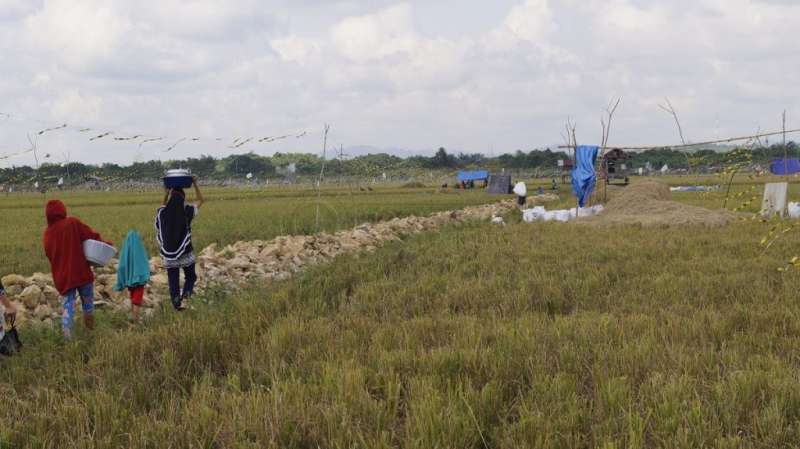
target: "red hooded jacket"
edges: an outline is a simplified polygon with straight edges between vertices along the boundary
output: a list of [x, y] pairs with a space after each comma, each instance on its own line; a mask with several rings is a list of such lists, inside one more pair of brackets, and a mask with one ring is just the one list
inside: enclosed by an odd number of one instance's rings
[[46, 214], [48, 226], [44, 233], [44, 250], [50, 262], [55, 287], [61, 295], [65, 295], [67, 291], [85, 285], [94, 281], [93, 273], [84, 255], [82, 244], [86, 239], [102, 240], [100, 235], [75, 217], [68, 217], [65, 205], [60, 200], [50, 200], [46, 206]]

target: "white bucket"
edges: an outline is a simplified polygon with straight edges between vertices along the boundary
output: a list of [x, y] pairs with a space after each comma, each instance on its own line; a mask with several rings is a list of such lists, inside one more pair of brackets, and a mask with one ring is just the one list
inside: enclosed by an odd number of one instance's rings
[[793, 202], [789, 202], [787, 208], [789, 217], [793, 219], [797, 219], [800, 218], [800, 203]]
[[526, 184], [522, 182], [518, 182], [513, 189], [513, 192], [518, 196], [523, 197], [527, 195], [527, 188]]
[[112, 246], [100, 241], [94, 240], [85, 240], [83, 243], [83, 249], [85, 257], [90, 264], [97, 267], [106, 266], [118, 251]]

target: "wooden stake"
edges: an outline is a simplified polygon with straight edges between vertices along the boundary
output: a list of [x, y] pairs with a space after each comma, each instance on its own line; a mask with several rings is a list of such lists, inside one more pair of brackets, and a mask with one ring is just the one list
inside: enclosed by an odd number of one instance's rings
[[317, 194], [316, 213], [315, 228], [317, 233], [319, 233], [320, 210], [321, 192], [321, 183], [323, 179], [324, 175], [325, 164], [327, 143], [327, 138], [330, 127], [330, 124], [325, 124], [324, 129], [323, 152], [323, 157], [321, 170], [320, 175], [318, 179], [317, 186]]

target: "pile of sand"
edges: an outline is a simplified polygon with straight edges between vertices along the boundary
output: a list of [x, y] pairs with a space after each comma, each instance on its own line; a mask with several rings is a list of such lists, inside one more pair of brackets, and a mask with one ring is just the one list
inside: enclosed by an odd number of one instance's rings
[[737, 219], [738, 214], [724, 210], [713, 210], [684, 204], [670, 200], [671, 194], [668, 186], [662, 183], [653, 181], [646, 181], [641, 183], [632, 184], [607, 204], [605, 212], [598, 216], [583, 220], [584, 223], [596, 225], [637, 224], [644, 226], [673, 226], [688, 225], [723, 226]]

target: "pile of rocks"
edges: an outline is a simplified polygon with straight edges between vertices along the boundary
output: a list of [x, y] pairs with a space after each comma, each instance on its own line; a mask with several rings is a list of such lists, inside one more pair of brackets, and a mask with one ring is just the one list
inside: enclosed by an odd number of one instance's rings
[[[487, 221], [494, 215], [503, 215], [515, 209], [513, 200], [437, 213], [424, 217], [410, 216], [377, 223], [367, 223], [352, 229], [331, 234], [323, 233], [314, 235], [282, 236], [269, 241], [239, 242], [220, 248], [214, 243], [198, 253], [197, 271], [199, 278], [196, 291], [201, 292], [211, 284], [232, 288], [246, 281], [258, 279], [267, 280], [282, 280], [309, 266], [330, 261], [342, 254], [360, 251], [372, 251], [382, 244], [409, 235], [437, 229], [445, 225], [471, 221]], [[2, 278], [8, 294], [19, 310], [17, 322], [34, 321], [51, 323], [58, 318], [60, 311], [60, 299], [50, 275], [37, 273], [27, 278], [17, 275], [9, 275]], [[118, 262], [114, 260], [106, 267], [95, 270], [95, 306], [127, 310], [131, 306], [126, 292], [113, 292]], [[145, 315], [169, 298], [167, 276], [158, 257], [150, 259], [151, 281], [146, 290], [143, 306]]]
[[202, 279], [212, 282], [221, 279], [235, 283], [254, 278], [267, 279], [283, 279], [307, 266], [329, 261], [342, 254], [362, 250], [371, 251], [386, 242], [396, 240], [402, 236], [436, 229], [446, 224], [477, 220], [489, 220], [493, 214], [501, 215], [514, 209], [514, 202], [503, 202], [489, 205], [471, 207], [461, 210], [436, 213], [426, 217], [410, 216], [372, 224], [364, 224], [353, 229], [332, 234], [321, 233], [316, 235], [300, 236], [282, 236], [267, 242], [262, 241], [238, 242], [220, 249], [215, 244], [206, 248], [199, 254], [198, 267]]
[[[36, 273], [29, 277], [13, 274], [2, 277], [2, 281], [7, 295], [18, 311], [16, 325], [23, 325], [27, 322], [39, 322], [50, 324], [59, 319], [61, 312], [61, 299], [58, 291], [54, 288], [51, 274]], [[115, 292], [113, 288], [116, 281], [116, 270], [118, 262], [114, 260], [109, 266], [99, 269], [95, 269], [95, 308], [123, 308], [127, 310], [130, 306], [127, 291]], [[155, 258], [150, 261], [153, 278], [146, 290], [143, 306], [147, 315], [168, 296], [163, 293], [167, 291], [166, 275], [162, 275], [163, 283], [156, 271], [160, 268], [160, 260]]]
[[58, 292], [53, 286], [52, 276], [40, 273], [36, 273], [28, 278], [13, 274], [2, 278], [2, 282], [8, 295], [19, 311], [17, 319], [17, 324], [23, 324], [28, 320], [34, 320], [50, 322], [59, 317], [60, 305], [60, 296]]

